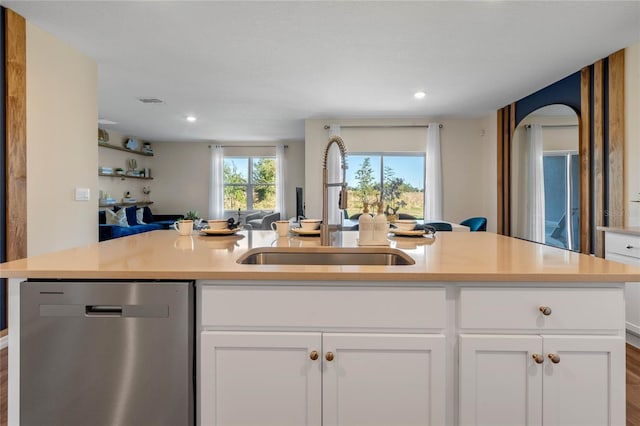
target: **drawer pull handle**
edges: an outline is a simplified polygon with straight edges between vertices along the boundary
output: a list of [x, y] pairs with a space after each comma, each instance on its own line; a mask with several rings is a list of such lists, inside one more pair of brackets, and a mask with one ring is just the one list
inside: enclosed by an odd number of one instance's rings
[[315, 361], [316, 360], [317, 360], [319, 356], [318, 352], [314, 350], [310, 352], [310, 359]]
[[534, 353], [532, 356], [532, 357], [535, 361], [538, 364], [542, 364], [544, 361], [544, 357], [540, 354]]
[[327, 352], [325, 356], [325, 359], [328, 361], [332, 361], [334, 358], [334, 354], [331, 352]]
[[552, 313], [552, 311], [550, 307], [546, 306], [541, 306], [540, 305], [539, 310], [543, 315], [548, 316]]
[[547, 356], [554, 364], [558, 364], [560, 362], [560, 358], [558, 354], [548, 353]]
[[631, 245], [629, 244], [625, 247], [628, 249], [632, 249], [635, 248]]

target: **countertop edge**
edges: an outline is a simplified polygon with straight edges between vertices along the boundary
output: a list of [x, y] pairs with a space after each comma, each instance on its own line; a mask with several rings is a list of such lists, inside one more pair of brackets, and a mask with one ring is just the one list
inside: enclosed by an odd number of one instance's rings
[[150, 271], [62, 271], [58, 273], [50, 271], [32, 271], [28, 274], [17, 272], [3, 271], [0, 278], [41, 279], [79, 279], [166, 280], [205, 280], [270, 281], [359, 281], [386, 282], [391, 281], [402, 282], [552, 282], [573, 283], [638, 282], [640, 277], [632, 274], [617, 274], [605, 273], [591, 274], [569, 273], [548, 274], [524, 273], [511, 274], [507, 273], [488, 273], [484, 274], [472, 273], [396, 273], [385, 271], [364, 273], [360, 272], [324, 272], [320, 274], [316, 272], [274, 272], [254, 271], [212, 272]]

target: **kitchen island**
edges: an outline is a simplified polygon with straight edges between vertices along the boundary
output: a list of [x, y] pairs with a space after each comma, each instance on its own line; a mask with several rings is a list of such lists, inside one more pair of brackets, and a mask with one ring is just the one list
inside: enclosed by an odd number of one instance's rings
[[[20, 339], [19, 288], [21, 279], [74, 280], [196, 280], [197, 424], [395, 425], [536, 424], [625, 425], [624, 283], [640, 281], [640, 269], [491, 233], [438, 233], [436, 238], [393, 238], [392, 245], [416, 260], [414, 265], [246, 265], [236, 261], [254, 247], [304, 248], [318, 245], [318, 238], [275, 238], [271, 231], [244, 231], [232, 236], [179, 236], [173, 231], [156, 231], [0, 265], [0, 275], [10, 278], [9, 305], [10, 343], [9, 424], [18, 424]], [[355, 248], [357, 232], [337, 233], [335, 244]]]

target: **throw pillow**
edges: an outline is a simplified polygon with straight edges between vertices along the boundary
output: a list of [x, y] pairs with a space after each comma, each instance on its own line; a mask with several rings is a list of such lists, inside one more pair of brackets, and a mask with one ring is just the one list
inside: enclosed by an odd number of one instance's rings
[[145, 223], [147, 222], [143, 221], [144, 215], [144, 209], [142, 208], [138, 208], [136, 211], [136, 219], [138, 224], [147, 224]]
[[106, 210], [106, 223], [111, 225], [115, 225], [125, 227], [129, 227], [128, 223], [125, 209], [121, 209], [117, 211], [119, 212], [115, 212], [111, 210]]
[[143, 221], [147, 224], [153, 223], [154, 222], [154, 218], [150, 209], [148, 206], [145, 206], [143, 212], [144, 210], [143, 217]]
[[130, 226], [134, 226], [138, 224], [137, 222], [136, 211], [136, 206], [131, 206], [124, 209], [126, 212], [127, 221], [129, 225]]

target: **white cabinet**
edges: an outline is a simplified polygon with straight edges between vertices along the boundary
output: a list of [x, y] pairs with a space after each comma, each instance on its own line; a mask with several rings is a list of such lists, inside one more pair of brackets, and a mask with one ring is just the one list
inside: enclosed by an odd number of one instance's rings
[[[640, 235], [636, 235], [607, 231], [605, 234], [605, 259], [636, 266], [640, 266]], [[625, 289], [626, 321], [626, 328], [630, 335], [628, 335], [628, 342], [636, 346], [640, 347], [640, 283], [627, 283]]]
[[[361, 425], [366, 426], [401, 425], [406, 426], [445, 425], [445, 339], [443, 335], [399, 334], [357, 334], [327, 333], [322, 336], [325, 367], [323, 374], [323, 426]], [[327, 361], [325, 356], [330, 353], [334, 356], [331, 362]]]
[[624, 386], [625, 382], [624, 359], [624, 339], [616, 336], [518, 335], [461, 335], [459, 356], [460, 374], [460, 425], [595, 425], [624, 425]]
[[314, 351], [321, 352], [321, 337], [319, 333], [217, 332], [202, 332], [201, 339], [200, 399], [200, 425], [229, 426], [233, 425], [316, 426], [321, 425], [321, 369], [320, 358], [312, 360], [309, 355]]
[[444, 334], [446, 305], [444, 288], [337, 286], [267, 286], [213, 285], [200, 287], [200, 368], [199, 417], [201, 425], [274, 425], [377, 426], [388, 425], [421, 426], [446, 424], [446, 347]]
[[625, 347], [621, 331], [625, 320], [622, 288], [580, 287], [573, 288], [505, 287], [463, 287], [460, 291], [459, 384], [459, 425], [595, 425], [625, 425], [625, 367], [624, 363]]
[[623, 425], [625, 420], [624, 301], [622, 285], [590, 283], [463, 283], [379, 284], [317, 282], [291, 283], [252, 282], [248, 283], [201, 282], [198, 286], [198, 321], [200, 328], [198, 417], [201, 425], [321, 425], [325, 426], [510, 425]]
[[381, 425], [400, 424], [408, 426], [444, 424], [445, 394], [444, 349], [444, 336], [391, 334], [264, 332], [209, 332], [201, 334], [201, 379], [200, 398], [201, 424], [225, 426], [236, 425]]

